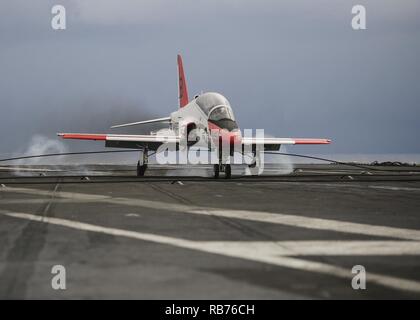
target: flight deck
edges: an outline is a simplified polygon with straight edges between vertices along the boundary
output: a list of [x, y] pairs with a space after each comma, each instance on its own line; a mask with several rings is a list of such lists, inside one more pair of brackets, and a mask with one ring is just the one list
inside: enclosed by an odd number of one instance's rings
[[[415, 166], [402, 167], [372, 166], [354, 167], [339, 165], [294, 165], [288, 174], [278, 172], [284, 169], [268, 166], [263, 176], [244, 176], [241, 168], [233, 168], [232, 179], [212, 178], [212, 167], [150, 167], [144, 177], [136, 177], [135, 166], [112, 165], [22, 166], [0, 166], [0, 299], [56, 299], [112, 298], [147, 299], [280, 299], [313, 298], [327, 299], [420, 298], [420, 168]], [[66, 269], [66, 290], [54, 290], [51, 285], [52, 269], [57, 264]], [[352, 284], [354, 266], [363, 266], [366, 272], [366, 289], [353, 289]]]

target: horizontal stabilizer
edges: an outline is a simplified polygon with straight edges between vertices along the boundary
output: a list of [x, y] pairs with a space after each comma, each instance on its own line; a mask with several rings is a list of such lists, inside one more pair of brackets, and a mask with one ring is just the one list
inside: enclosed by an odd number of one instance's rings
[[117, 125], [112, 126], [111, 128], [116, 128], [132, 126], [137, 125], [148, 124], [162, 122], [170, 122], [171, 117], [165, 117], [163, 118], [153, 119], [149, 120], [136, 122], [123, 124]]

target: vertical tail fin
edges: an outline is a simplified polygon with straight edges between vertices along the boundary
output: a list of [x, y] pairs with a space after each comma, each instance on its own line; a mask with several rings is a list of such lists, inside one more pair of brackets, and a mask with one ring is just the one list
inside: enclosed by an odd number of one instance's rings
[[186, 80], [184, 72], [182, 59], [181, 55], [178, 55], [177, 58], [178, 67], [179, 83], [179, 107], [181, 108], [188, 104], [189, 100], [188, 96]]

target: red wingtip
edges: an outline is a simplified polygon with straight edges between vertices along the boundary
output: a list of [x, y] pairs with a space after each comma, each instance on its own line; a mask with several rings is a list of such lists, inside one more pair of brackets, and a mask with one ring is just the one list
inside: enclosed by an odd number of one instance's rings
[[295, 144], [330, 144], [331, 142], [331, 140], [329, 139], [295, 139]]
[[178, 54], [177, 59], [178, 65], [179, 85], [179, 104], [180, 108], [181, 108], [188, 104], [189, 100], [188, 96], [186, 80], [184, 72], [182, 59], [181, 55]]
[[88, 134], [70, 133], [58, 133], [58, 136], [62, 137], [64, 139], [69, 139], [88, 140], [102, 140], [102, 141], [106, 140], [106, 135], [104, 134]]

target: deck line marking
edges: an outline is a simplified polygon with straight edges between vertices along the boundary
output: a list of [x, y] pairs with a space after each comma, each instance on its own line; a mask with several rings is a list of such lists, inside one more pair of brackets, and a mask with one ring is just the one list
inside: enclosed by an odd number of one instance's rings
[[[177, 238], [112, 228], [104, 227], [65, 219], [46, 217], [23, 213], [0, 211], [4, 215], [11, 217], [36, 221], [42, 223], [48, 223], [78, 230], [94, 232], [116, 236], [120, 236], [140, 240], [173, 246], [188, 249], [231, 257], [243, 259], [270, 264], [283, 267], [335, 276], [349, 280], [354, 276], [348, 269], [323, 263], [310, 261], [277, 255], [271, 251], [268, 255], [266, 251], [259, 252], [251, 249], [246, 249], [249, 245], [245, 242], [243, 250], [239, 250], [234, 246], [229, 246], [221, 245], [221, 241], [214, 244], [210, 242], [198, 242]], [[420, 282], [411, 280], [368, 272], [369, 283], [374, 283], [394, 289], [416, 292], [420, 292]]]
[[[97, 201], [129, 206], [136, 206], [159, 210], [174, 211], [182, 213], [191, 214], [214, 216], [252, 221], [285, 225], [295, 227], [317, 230], [333, 231], [343, 233], [358, 234], [370, 236], [387, 237], [408, 240], [420, 240], [420, 230], [382, 226], [320, 218], [279, 213], [272, 213], [260, 211], [241, 210], [231, 209], [220, 209], [200, 207], [182, 204], [168, 203], [149, 200], [126, 198], [92, 194], [86, 194], [60, 191], [55, 193], [55, 197], [86, 201]], [[51, 191], [38, 189], [16, 188], [10, 188], [1, 188], [0, 192], [14, 192], [41, 195], [50, 195]]]
[[420, 188], [405, 187], [401, 187], [385, 186], [373, 185], [371, 185], [367, 188], [380, 189], [394, 191], [413, 191], [420, 192]]
[[406, 187], [397, 187], [382, 185], [356, 185], [351, 183], [348, 179], [345, 184], [341, 183], [326, 183], [310, 182], [288, 181], [262, 182], [256, 182], [252, 185], [265, 186], [263, 185], [282, 184], [299, 185], [303, 185], [309, 188], [315, 186], [331, 188], [353, 188], [365, 190], [372, 189], [381, 189], [391, 191], [405, 191], [420, 192], [420, 188]]
[[295, 241], [199, 241], [203, 246], [222, 247], [227, 250], [243, 251], [243, 250], [256, 252], [267, 255], [296, 256], [404, 256], [420, 256], [420, 241], [389, 241], [391, 240], [378, 241], [364, 240], [366, 241], [352, 240], [297, 240]]
[[358, 223], [348, 222], [330, 219], [318, 218], [277, 213], [271, 213], [254, 211], [240, 210], [208, 209], [204, 210], [197, 210], [189, 211], [189, 213], [205, 214], [225, 217], [278, 224], [309, 229], [317, 230], [332, 231], [344, 233], [358, 234], [371, 236], [386, 237], [408, 240], [420, 240], [420, 230], [407, 229]]
[[[14, 167], [0, 166], [0, 170], [3, 171], [17, 171], [36, 172], [59, 172], [63, 170], [48, 169], [38, 168], [32, 168], [18, 167]], [[13, 180], [13, 177], [12, 178]]]

